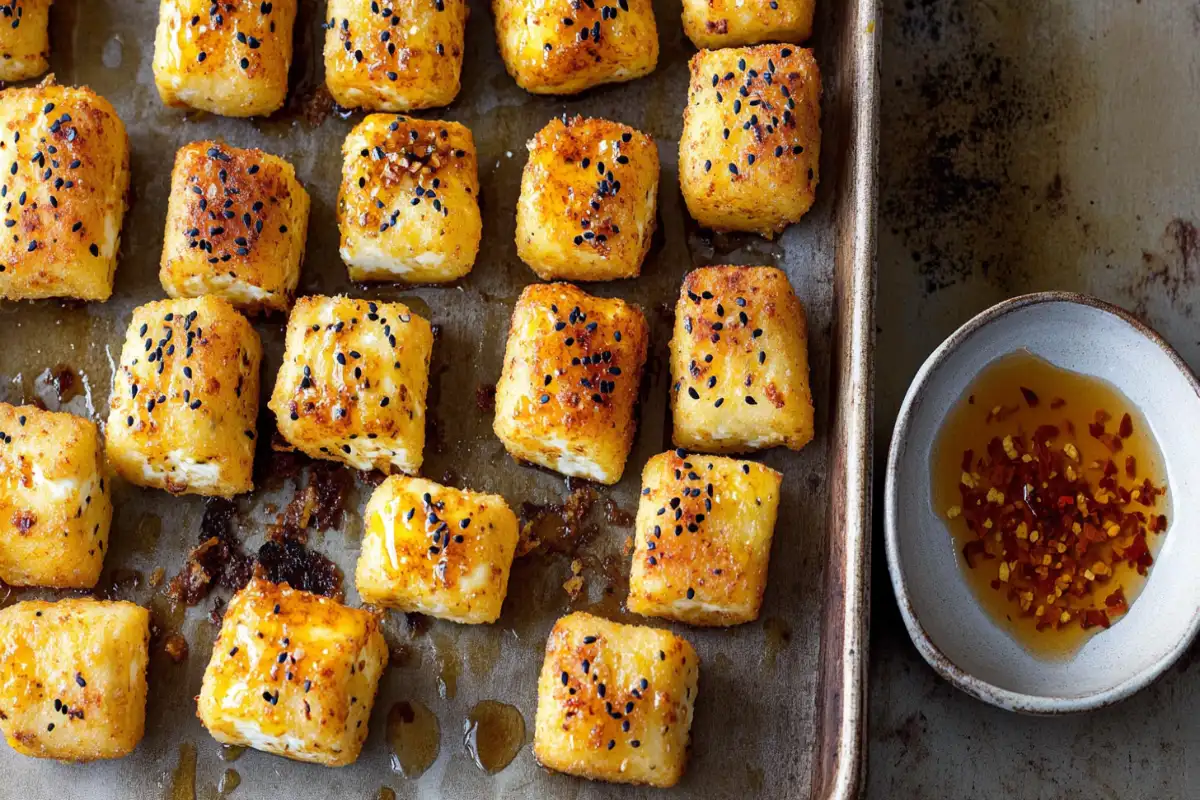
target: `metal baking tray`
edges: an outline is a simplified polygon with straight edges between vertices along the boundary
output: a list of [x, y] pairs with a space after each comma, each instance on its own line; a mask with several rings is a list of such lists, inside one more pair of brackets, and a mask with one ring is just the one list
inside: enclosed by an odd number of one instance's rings
[[[286, 108], [267, 120], [235, 120], [168, 110], [157, 99], [151, 72], [157, 0], [57, 0], [52, 11], [52, 69], [60, 83], [89, 85], [112, 102], [130, 131], [133, 184], [113, 298], [105, 304], [0, 303], [0, 400], [34, 401], [104, 420], [113, 366], [133, 306], [164, 296], [157, 277], [171, 164], [177, 147], [204, 137], [260, 148], [291, 160], [313, 200], [301, 292], [403, 299], [440, 328], [432, 368], [426, 476], [503, 495], [528, 516], [562, 502], [571, 489], [559, 475], [515, 465], [492, 433], [485, 391], [498, 377], [510, 310], [521, 288], [536, 279], [514, 254], [514, 212], [527, 140], [552, 116], [577, 113], [621, 120], [655, 136], [662, 159], [659, 232], [639, 280], [587, 285], [596, 294], [621, 296], [643, 306], [653, 331], [636, 440], [623, 481], [597, 491], [595, 506], [568, 540], [521, 558], [514, 567], [503, 617], [493, 626], [475, 627], [435, 621], [413, 625], [393, 611], [386, 631], [397, 658], [381, 684], [368, 741], [359, 763], [338, 771], [249, 751], [230, 764], [196, 718], [194, 702], [216, 630], [211, 599], [191, 609], [172, 611], [153, 577], [160, 566], [170, 580], [198, 540], [206, 502], [118, 484], [111, 546], [99, 591], [149, 604], [163, 627], [186, 637], [190, 655], [177, 665], [158, 647], [151, 658], [147, 735], [135, 754], [121, 761], [73, 766], [24, 758], [0, 746], [0, 796], [79, 798], [215, 797], [224, 770], [236, 769], [242, 780], [233, 797], [369, 797], [390, 786], [400, 797], [649, 797], [652, 790], [587, 782], [541, 770], [527, 745], [507, 768], [492, 776], [477, 767], [463, 743], [463, 723], [475, 702], [492, 698], [518, 707], [532, 736], [537, 677], [546, 636], [557, 616], [579, 608], [622, 619], [629, 557], [623, 552], [644, 461], [669, 446], [667, 351], [674, 300], [683, 275], [694, 266], [725, 263], [775, 264], [785, 269], [808, 311], [817, 436], [802, 452], [770, 451], [760, 459], [786, 474], [767, 591], [760, 621], [728, 630], [677, 629], [695, 643], [703, 662], [688, 772], [677, 795], [712, 797], [852, 797], [862, 784], [863, 764], [871, 447], [877, 55], [876, 0], [820, 3], [813, 45], [824, 74], [822, 179], [813, 211], [773, 243], [751, 236], [711, 236], [690, 222], [677, 186], [677, 151], [691, 46], [682, 34], [678, 1], [655, 2], [662, 51], [657, 71], [645, 79], [568, 98], [531, 97], [517, 88], [499, 61], [487, 3], [472, 0], [462, 94], [450, 108], [421, 115], [458, 120], [473, 129], [479, 151], [484, 244], [474, 271], [456, 286], [436, 288], [350, 285], [339, 257], [335, 209], [343, 138], [360, 115], [340, 114], [320, 88], [323, 3], [304, 0], [297, 23], [291, 93]], [[440, 757], [422, 777], [410, 781], [391, 771], [385, 731], [388, 708], [404, 698], [424, 702], [440, 721]], [[337, 562], [346, 574], [347, 602], [357, 603], [352, 576], [369, 484], [356, 476], [341, 526], [313, 534], [309, 546]], [[298, 479], [276, 474], [238, 502], [236, 532], [252, 552], [293, 494]], [[264, 401], [281, 357], [283, 319], [256, 320], [265, 344]], [[578, 558], [585, 586], [573, 601], [562, 587]], [[4, 602], [53, 593], [0, 590]]]

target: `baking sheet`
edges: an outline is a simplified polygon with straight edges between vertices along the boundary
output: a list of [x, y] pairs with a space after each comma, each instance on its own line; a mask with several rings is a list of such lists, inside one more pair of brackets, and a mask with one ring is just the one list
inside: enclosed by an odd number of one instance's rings
[[[880, 153], [880, 295], [892, 300], [879, 306], [877, 453], [885, 457], [895, 416], [912, 377], [929, 353], [959, 325], [997, 301], [1027, 292], [1057, 289], [1089, 293], [1127, 309], [1160, 332], [1194, 369], [1200, 368], [1200, 282], [1200, 161], [1197, 157], [1200, 103], [1200, 5], [1193, 0], [1081, 0], [1047, 3], [1036, 0], [885, 0], [880, 125], [887, 132]], [[1194, 798], [1200, 796], [1200, 645], [1193, 648], [1149, 688], [1106, 710], [1054, 719], [1038, 719], [997, 710], [956, 691], [929, 668], [912, 646], [896, 609], [881, 546], [878, 550], [872, 650], [869, 796], [899, 800], [945, 797], [1044, 800], [1071, 798]]]
[[[131, 133], [133, 188], [113, 297], [107, 304], [0, 304], [0, 400], [34, 400], [103, 420], [112, 370], [132, 307], [163, 296], [157, 277], [170, 168], [177, 147], [209, 136], [289, 159], [314, 201], [300, 291], [404, 300], [439, 326], [431, 377], [431, 428], [423, 474], [461, 486], [503, 494], [512, 505], [561, 503], [569, 488], [559, 475], [515, 466], [491, 431], [491, 413], [477, 403], [477, 393], [498, 379], [511, 304], [534, 275], [515, 257], [513, 216], [527, 139], [553, 115], [579, 113], [621, 120], [655, 136], [662, 160], [659, 232], [639, 280], [589, 285], [587, 291], [634, 300], [644, 308], [653, 333], [636, 439], [623, 482], [603, 489], [576, 556], [584, 563], [585, 591], [573, 602], [561, 586], [570, 575], [571, 555], [538, 552], [515, 563], [503, 617], [494, 626], [472, 627], [437, 621], [412, 629], [398, 613], [388, 615], [388, 641], [407, 656], [385, 675], [372, 717], [370, 738], [357, 765], [336, 771], [250, 751], [229, 765], [194, 716], [194, 701], [215, 632], [209, 602], [175, 616], [147, 580], [158, 566], [173, 576], [198, 538], [205, 502], [117, 484], [112, 544], [101, 586], [117, 584], [116, 595], [151, 604], [169, 627], [178, 626], [190, 645], [189, 659], [176, 665], [159, 651], [152, 657], [146, 738], [134, 755], [117, 762], [72, 766], [22, 758], [0, 746], [1, 797], [213, 797], [224, 769], [235, 768], [243, 780], [235, 797], [368, 797], [389, 786], [401, 797], [652, 796], [652, 790], [592, 783], [542, 771], [526, 746], [508, 768], [493, 777], [479, 770], [463, 745], [463, 721], [476, 701], [493, 698], [518, 706], [532, 735], [536, 680], [546, 635], [560, 613], [585, 608], [620, 619], [628, 565], [622, 546], [633, 530], [603, 506], [634, 512], [642, 464], [669, 446], [667, 345], [674, 299], [686, 270], [710, 263], [776, 264], [785, 269], [808, 311], [817, 439], [800, 453], [771, 451], [760, 458], [786, 475], [763, 614], [759, 622], [725, 631], [678, 629], [697, 645], [703, 664], [689, 769], [679, 795], [714, 797], [849, 796], [862, 776], [866, 552], [872, 331], [875, 67], [874, 2], [821, 3], [813, 44], [825, 76], [823, 177], [814, 209], [778, 241], [704, 234], [689, 220], [677, 187], [677, 145], [692, 49], [682, 33], [677, 0], [655, 2], [662, 50], [658, 71], [646, 79], [565, 99], [532, 97], [517, 89], [498, 58], [487, 4], [472, 1], [462, 95], [449, 109], [421, 114], [460, 121], [473, 129], [478, 147], [484, 223], [482, 252], [471, 276], [451, 288], [353, 287], [338, 256], [335, 212], [341, 141], [359, 116], [337, 114], [320, 92], [323, 2], [301, 2], [289, 105], [269, 120], [243, 121], [167, 110], [158, 100], [150, 71], [158, 3], [147, 0], [58, 0], [52, 15], [52, 68], [62, 83], [86, 83], [113, 103]], [[433, 710], [441, 724], [441, 756], [421, 778], [407, 781], [391, 771], [384, 731], [388, 707], [402, 699], [418, 699]], [[294, 490], [294, 479], [239, 499], [238, 533], [252, 551]], [[359, 482], [342, 528], [317, 534], [310, 544], [352, 574], [369, 486]], [[256, 322], [266, 349], [264, 403], [282, 352], [282, 319]], [[78, 394], [61, 405], [50, 378], [62, 364], [79, 374]], [[346, 602], [358, 602], [350, 579]], [[19, 591], [7, 601], [43, 594]]]

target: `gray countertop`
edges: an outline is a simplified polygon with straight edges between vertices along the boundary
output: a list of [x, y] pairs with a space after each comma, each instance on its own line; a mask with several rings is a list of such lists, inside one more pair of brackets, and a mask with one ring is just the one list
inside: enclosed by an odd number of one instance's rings
[[[1200, 368], [1200, 332], [1193, 317], [1200, 303], [1200, 3], [1194, 0], [885, 0], [883, 24], [876, 439], [876, 497], [894, 418], [909, 383], [923, 359], [962, 322], [1000, 299], [1032, 291], [1062, 289], [1091, 293], [1128, 309], [1164, 334], [1194, 368]], [[1200, 667], [1192, 666], [1200, 651], [1194, 648], [1153, 686], [1111, 709], [1052, 720], [1022, 717], [992, 708], [958, 692], [934, 675], [913, 648], [896, 608], [877, 523], [874, 562], [868, 796], [874, 798], [1112, 798], [1200, 796]]]

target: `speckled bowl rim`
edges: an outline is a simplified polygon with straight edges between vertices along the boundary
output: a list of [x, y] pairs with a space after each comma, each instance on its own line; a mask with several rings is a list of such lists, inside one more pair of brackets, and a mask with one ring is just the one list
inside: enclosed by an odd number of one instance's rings
[[1057, 715], [1098, 709], [1117, 703], [1146, 687], [1170, 668], [1189, 647], [1200, 629], [1200, 608], [1194, 609], [1184, 635], [1156, 663], [1110, 688], [1077, 697], [1033, 695], [1002, 688], [981, 679], [959, 667], [934, 644], [921, 624], [912, 605], [900, 562], [896, 496], [898, 465], [902, 451], [908, 447], [909, 427], [918, 398], [924, 393], [930, 375], [941, 366], [953, 352], [996, 320], [1028, 307], [1049, 303], [1068, 303], [1086, 306], [1117, 317], [1160, 348], [1188, 381], [1196, 394], [1200, 397], [1200, 382], [1178, 352], [1156, 332], [1121, 308], [1085, 294], [1062, 291], [1048, 291], [1023, 295], [1000, 302], [975, 316], [950, 335], [924, 362], [909, 387], [897, 417], [886, 466], [884, 504], [885, 548], [890, 577], [905, 625], [916, 648], [934, 670], [958, 689], [978, 699], [1003, 709], [1031, 715]]

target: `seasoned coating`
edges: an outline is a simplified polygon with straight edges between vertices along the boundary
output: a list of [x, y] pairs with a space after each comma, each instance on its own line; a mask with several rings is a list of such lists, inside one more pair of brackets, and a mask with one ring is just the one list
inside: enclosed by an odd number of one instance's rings
[[22, 755], [76, 762], [120, 758], [134, 751], [144, 734], [150, 630], [150, 612], [130, 602], [72, 598], [56, 602], [24, 601], [0, 611], [0, 726], [10, 746]]
[[388, 661], [388, 649], [380, 629], [380, 618], [368, 611], [346, 607], [332, 599], [256, 578], [231, 598], [203, 678], [196, 714], [217, 742], [254, 748], [295, 760], [331, 766], [343, 766], [356, 762], [368, 732], [368, 723], [379, 680]]
[[469, 11], [466, 0], [397, 0], [387, 3], [370, 0], [329, 0], [324, 48], [326, 84], [334, 100], [343, 107], [396, 112], [444, 106], [452, 102], [460, 90], [465, 32]]
[[518, 539], [518, 520], [501, 496], [456, 490], [423, 479], [392, 476], [375, 489], [364, 513], [365, 530], [356, 571], [356, 585], [364, 602], [464, 623], [489, 623], [498, 620], [507, 590], [509, 572]]
[[50, 412], [31, 406], [15, 406], [0, 402], [0, 581], [15, 586], [48, 586], [60, 588], [92, 588], [99, 578], [108, 543], [112, 515], [111, 488], [99, 433], [94, 422], [69, 414]]
[[719, 231], [750, 231], [772, 238], [805, 214], [813, 203], [819, 174], [821, 77], [811, 51], [787, 45], [763, 45], [754, 47], [699, 51], [690, 61], [691, 79], [680, 144], [679, 167], [680, 184], [690, 215], [703, 226]]
[[573, 476], [612, 485], [620, 480], [635, 432], [634, 408], [647, 351], [648, 326], [640, 310], [619, 299], [596, 298], [567, 283], [528, 285], [519, 298], [513, 312], [501, 376], [496, 389], [494, 431], [513, 457]]
[[296, 179], [292, 164], [259, 150], [236, 149], [214, 141], [198, 141], [184, 146], [177, 152], [167, 212], [159, 280], [170, 297], [198, 297], [208, 294], [220, 296], [245, 312], [287, 311], [293, 301], [305, 248], [310, 202], [308, 194]]
[[754, 621], [758, 616], [767, 582], [768, 564], [782, 476], [776, 471], [757, 463], [716, 456], [690, 455], [681, 450], [655, 456], [646, 464], [636, 523], [636, 543], [632, 563], [627, 608], [635, 613], [703, 626], [725, 626]]
[[358, 469], [416, 473], [422, 462], [425, 433], [425, 409], [433, 335], [430, 323], [400, 303], [371, 302], [340, 297], [306, 297], [298, 300], [287, 325], [284, 357], [269, 405], [276, 416], [279, 431], [290, 445], [314, 458], [339, 461]]
[[297, 0], [220, 0], [161, 0], [153, 63], [154, 78], [161, 99], [168, 107], [191, 108], [231, 117], [265, 116], [279, 109], [286, 99], [289, 70], [292, 58], [292, 31], [297, 12]]
[[616, 2], [582, 3], [577, 0], [491, 0], [500, 52], [507, 69], [520, 87], [533, 94], [574, 94], [598, 85], [632, 80], [647, 75], [656, 68], [659, 50], [658, 38], [651, 0], [620, 0]]
[[126, 131], [111, 104], [88, 89], [56, 86], [52, 75], [36, 87], [0, 91], [0, 226], [0, 298], [13, 300], [64, 297], [103, 301], [111, 295], [129, 183], [129, 145]]
[[555, 117], [528, 143], [529, 159], [524, 168], [517, 211], [516, 241], [518, 255], [541, 279], [606, 280], [638, 276], [655, 229], [659, 163], [655, 142], [648, 136], [620, 123], [576, 117], [567, 122]]
[[814, 438], [813, 409], [809, 380], [806, 315], [783, 272], [778, 268], [725, 266], [700, 268], [686, 275], [676, 309], [674, 332], [670, 345], [672, 385], [673, 439], [676, 446], [706, 453], [744, 452], [781, 445], [797, 451]]
[[573, 613], [558, 620], [550, 634], [539, 681], [534, 743], [534, 756], [543, 767], [594, 780], [668, 787], [675, 785], [684, 774], [699, 673], [699, 659], [690, 642], [668, 631], [643, 626], [618, 624], [584, 613]]
[[343, 146], [343, 176], [338, 199], [338, 218], [341, 237], [340, 253], [353, 281], [400, 281], [408, 283], [437, 283], [453, 281], [470, 273], [479, 248], [482, 224], [478, 202], [479, 186], [475, 144], [470, 130], [457, 123], [376, 114], [368, 116], [350, 132]]
[[229, 497], [251, 490], [262, 349], [259, 337], [248, 321], [223, 299], [210, 296], [197, 299], [166, 300], [135, 308], [114, 380], [106, 432], [108, 461], [123, 478], [137, 485], [161, 488], [173, 494], [196, 494]]
[[49, 12], [53, 0], [0, 0], [0, 81], [10, 82], [24, 80], [39, 76], [47, 70], [50, 47], [48, 34]]
[[683, 0], [682, 16], [684, 31], [696, 47], [711, 49], [749, 45], [765, 42], [802, 43], [812, 34], [815, 0]]

